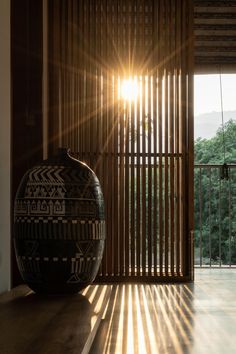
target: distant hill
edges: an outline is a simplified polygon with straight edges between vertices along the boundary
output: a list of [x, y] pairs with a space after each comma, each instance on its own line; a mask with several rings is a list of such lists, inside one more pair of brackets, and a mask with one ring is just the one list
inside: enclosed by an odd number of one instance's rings
[[[195, 116], [194, 129], [195, 130], [194, 134], [195, 140], [199, 137], [208, 139], [212, 138], [215, 134], [217, 130], [222, 124], [222, 117], [221, 112], [209, 112], [211, 113], [206, 113], [198, 115]], [[224, 112], [224, 122], [226, 122], [231, 119], [235, 120], [236, 122], [236, 110], [234, 111], [228, 111]]]

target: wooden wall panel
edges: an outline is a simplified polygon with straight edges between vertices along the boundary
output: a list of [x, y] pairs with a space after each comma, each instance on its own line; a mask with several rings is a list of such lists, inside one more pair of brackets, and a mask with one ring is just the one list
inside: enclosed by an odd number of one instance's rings
[[[33, 2], [29, 0], [21, 0], [23, 1], [11, 0], [11, 78], [12, 82], [11, 103], [12, 128], [11, 137], [11, 151], [12, 167], [11, 171], [12, 215], [13, 217], [13, 210], [15, 194], [21, 179], [27, 170], [41, 160], [43, 155], [42, 138], [42, 34], [42, 4], [41, 0], [37, 0]], [[17, 268], [13, 246], [12, 247], [12, 287], [23, 282]]]

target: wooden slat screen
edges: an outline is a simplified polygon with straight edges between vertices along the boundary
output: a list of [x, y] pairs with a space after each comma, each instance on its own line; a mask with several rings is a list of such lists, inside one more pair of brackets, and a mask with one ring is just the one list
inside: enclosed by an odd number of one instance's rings
[[[49, 153], [53, 153], [59, 145], [69, 147], [76, 156], [94, 169], [101, 182], [105, 199], [107, 226], [107, 238], [104, 256], [98, 280], [147, 279], [151, 280], [182, 279], [190, 278], [192, 266], [191, 238], [193, 225], [192, 164], [193, 139], [192, 114], [192, 77], [193, 71], [192, 2], [188, 0], [179, 1], [175, 0], [115, 0], [65, 1], [51, 0], [48, 4], [48, 75], [48, 119]], [[122, 94], [123, 80], [132, 80], [136, 86], [130, 90], [137, 91], [134, 100], [125, 99]]]

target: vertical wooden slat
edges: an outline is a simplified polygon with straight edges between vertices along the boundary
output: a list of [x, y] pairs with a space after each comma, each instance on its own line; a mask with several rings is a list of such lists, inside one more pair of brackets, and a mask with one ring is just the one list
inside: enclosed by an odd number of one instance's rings
[[154, 26], [153, 33], [153, 77], [152, 85], [153, 95], [153, 114], [152, 118], [153, 122], [153, 155], [154, 153], [153, 162], [153, 215], [152, 213], [153, 221], [153, 268], [154, 276], [158, 275], [157, 261], [158, 229], [157, 224], [158, 214], [158, 210], [157, 195], [158, 191], [157, 178], [157, 167], [158, 169], [157, 162], [157, 138], [158, 140], [157, 134], [158, 106], [158, 94], [159, 96], [158, 87], [158, 72], [157, 65], [155, 61], [156, 56], [158, 63], [160, 60], [160, 54], [158, 45], [159, 35], [158, 26], [159, 10], [159, 6], [154, 6], [153, 11], [153, 22]]
[[74, 140], [75, 136], [74, 131], [75, 127], [74, 122], [74, 102], [75, 82], [75, 77], [73, 61], [74, 57], [74, 48], [73, 27], [74, 20], [73, 13], [73, 1], [71, 1], [70, 6], [70, 16], [68, 20], [70, 24], [69, 26], [70, 32], [70, 42], [72, 43], [70, 53], [70, 94], [69, 92], [70, 98], [70, 113], [71, 117], [70, 130], [70, 148], [74, 153]]
[[193, 232], [194, 228], [194, 202], [193, 204], [194, 196], [194, 135], [193, 107], [194, 96], [193, 91], [194, 84], [193, 80], [194, 66], [194, 39], [191, 33], [191, 29], [193, 28], [193, 10], [192, 1], [188, 0], [186, 5], [187, 7], [187, 51], [188, 65], [186, 74], [188, 79], [187, 95], [188, 115], [188, 134], [187, 138], [188, 144], [187, 148], [188, 154], [188, 167], [187, 171], [188, 175], [188, 206], [189, 204], [187, 220], [188, 228], [188, 249], [185, 251], [188, 255], [188, 264], [186, 272], [190, 276], [191, 280], [194, 280], [194, 242], [193, 238], [194, 236]]
[[181, 44], [180, 37], [180, 27], [181, 29], [180, 20], [181, 9], [178, 5], [178, 0], [176, 0], [175, 6], [176, 10], [176, 20], [175, 24], [176, 40], [176, 44], [175, 49], [176, 53], [175, 64], [176, 62], [175, 77], [175, 112], [176, 110], [175, 117], [175, 147], [176, 157], [175, 161], [176, 167], [175, 165], [176, 170], [175, 189], [176, 202], [175, 209], [176, 231], [175, 229], [176, 237], [175, 255], [176, 261], [176, 274], [179, 275], [180, 273], [180, 206], [181, 200], [179, 196], [180, 192], [180, 169], [179, 158], [180, 160], [179, 153], [179, 135], [180, 131], [179, 127], [180, 121], [180, 92], [179, 94], [180, 88], [179, 82], [180, 74], [179, 70], [180, 60], [180, 48]]
[[144, 77], [143, 75], [141, 85], [142, 83], [142, 99], [141, 97], [142, 103], [141, 111], [142, 117], [142, 276], [146, 275], [146, 132], [145, 101], [145, 75]]
[[[117, 101], [116, 108], [116, 112], [117, 118], [116, 116], [117, 126], [117, 133], [116, 137], [117, 145], [116, 149], [117, 155], [117, 238], [118, 238], [117, 242], [118, 246], [117, 251], [117, 275], [120, 276], [121, 272], [121, 264], [120, 260], [121, 248], [121, 233], [122, 225], [120, 222], [121, 205], [120, 200], [120, 145], [120, 105], [119, 92], [120, 88], [119, 83], [120, 85], [119, 76], [120, 76], [119, 71], [118, 59], [115, 52], [114, 56], [116, 72], [116, 80], [115, 82], [117, 95], [116, 97]], [[119, 15], [119, 1], [117, 0], [115, 8], [115, 19], [116, 17], [115, 23], [116, 27], [115, 27], [117, 35], [116, 47], [115, 49], [118, 53], [120, 46], [119, 42], [120, 36], [120, 27], [118, 23]]]
[[78, 43], [80, 40], [80, 18], [79, 5], [76, 0], [74, 0], [75, 2], [75, 6], [74, 10], [75, 16], [75, 39], [76, 37], [75, 44], [75, 62], [74, 62], [76, 74], [76, 83], [75, 98], [76, 102], [75, 111], [76, 111], [75, 115], [76, 123], [75, 121], [76, 127], [76, 133], [75, 131], [76, 137], [75, 150], [73, 151], [80, 151], [80, 104], [79, 100], [80, 92], [80, 70], [78, 66], [77, 65], [77, 61], [80, 60], [80, 49]]
[[82, 38], [81, 45], [81, 90], [80, 94], [81, 104], [81, 122], [80, 126], [81, 134], [80, 136], [81, 140], [81, 146], [80, 157], [83, 162], [84, 159], [84, 155], [85, 145], [84, 140], [85, 142], [85, 130], [84, 126], [85, 116], [84, 108], [85, 100], [84, 92], [85, 78], [85, 40], [84, 36], [85, 30], [85, 11], [84, 9], [85, 3], [83, 0], [79, 3], [81, 3], [81, 17], [80, 17], [82, 30], [81, 37]]
[[74, 0], [73, 3], [73, 37], [74, 48], [73, 55], [73, 65], [74, 87], [73, 98], [74, 110], [73, 131], [74, 139], [73, 150], [74, 152], [78, 151], [78, 138], [79, 140], [78, 133], [78, 110], [79, 112], [78, 105], [78, 73], [77, 62], [79, 54], [78, 51], [78, 4], [76, 0]]
[[169, 135], [169, 126], [168, 117], [169, 113], [168, 91], [169, 61], [168, 53], [169, 33], [168, 11], [169, 9], [168, 4], [168, 0], [165, 4], [165, 19], [166, 23], [165, 30], [165, 58], [164, 81], [164, 157], [164, 215], [164, 219], [165, 239], [165, 243], [164, 241], [165, 247], [164, 255], [165, 263], [165, 275], [168, 275], [169, 259], [169, 157], [168, 159], [169, 141], [168, 139]]
[[[67, 81], [65, 76], [66, 84], [66, 92], [65, 96], [66, 100], [65, 104], [66, 110], [66, 114], [64, 118], [65, 124], [67, 125], [66, 128], [67, 141], [66, 144], [70, 149], [71, 147], [71, 137], [72, 121], [71, 112], [72, 114], [71, 105], [71, 94], [70, 96], [71, 90], [71, 51], [72, 47], [71, 44], [67, 50], [66, 63], [66, 76], [70, 78]], [[70, 43], [71, 42], [70, 29], [70, 15], [71, 1], [67, 6], [66, 30], [66, 43]]]
[[87, 156], [86, 152], [89, 151], [90, 134], [89, 130], [88, 117], [88, 111], [89, 103], [87, 98], [88, 96], [88, 87], [89, 65], [89, 61], [87, 56], [88, 48], [88, 23], [89, 19], [88, 12], [88, 0], [84, 1], [84, 30], [83, 34], [84, 40], [83, 59], [84, 65], [84, 70], [83, 91], [83, 108], [82, 112], [83, 116], [82, 116], [83, 121], [82, 125], [83, 129], [83, 147], [82, 152], [84, 161], [87, 162]]
[[129, 163], [129, 145], [130, 125], [129, 108], [129, 104], [127, 101], [125, 104], [125, 275], [129, 275], [129, 240], [130, 232], [129, 228], [130, 220], [130, 204], [129, 206], [130, 199], [130, 195], [129, 176], [130, 175], [129, 168], [130, 170]]
[[186, 0], [183, 0], [181, 4], [181, 17], [182, 21], [181, 26], [181, 41], [183, 45], [181, 52], [181, 103], [180, 101], [181, 107], [181, 115], [180, 119], [181, 129], [181, 153], [183, 154], [183, 158], [181, 160], [181, 186], [182, 198], [183, 202], [181, 204], [181, 209], [182, 213], [181, 218], [182, 229], [181, 236], [181, 260], [182, 270], [185, 274], [187, 265], [186, 254], [186, 249], [187, 245], [186, 238], [187, 237], [186, 232], [186, 207], [187, 203], [185, 190], [186, 184], [186, 157], [185, 159], [186, 151], [186, 133], [187, 135], [186, 125], [186, 76], [185, 78], [186, 72], [186, 61], [185, 52], [184, 48], [186, 48]]
[[164, 191], [165, 197], [164, 195], [165, 209], [165, 223], [164, 221], [165, 229], [165, 274], [168, 275], [169, 273], [169, 221], [170, 223], [169, 216], [169, 156], [168, 158], [169, 152], [169, 82], [170, 74], [169, 70], [170, 56], [168, 56], [169, 50], [170, 32], [169, 15], [168, 17], [169, 11], [169, 0], [165, 4], [166, 33], [165, 38], [166, 42], [165, 49], [165, 56], [166, 54], [165, 62], [166, 60], [165, 66], [166, 66], [164, 75], [165, 79], [164, 96], [165, 101], [164, 104], [164, 119], [165, 131], [164, 129], [165, 140], [164, 144], [165, 154], [164, 183]]
[[[92, 164], [93, 168], [96, 167], [98, 158], [100, 158], [96, 155], [97, 143], [96, 145], [97, 137], [97, 114], [98, 116], [97, 107], [97, 69], [94, 62], [96, 60], [97, 56], [97, 40], [95, 26], [90, 26], [92, 27], [91, 31], [91, 35], [90, 39], [92, 44], [93, 49], [92, 50], [93, 55], [92, 70], [92, 76], [91, 80], [92, 80], [91, 104], [92, 120], [91, 133], [92, 147], [91, 145], [92, 153]], [[96, 6], [96, 1], [92, 0], [91, 19], [92, 17], [95, 22], [97, 17]]]
[[73, 20], [72, 15], [72, 3], [71, 1], [68, 5], [67, 24], [67, 41], [68, 43], [72, 43], [72, 45], [69, 46], [68, 50], [68, 54], [67, 63], [69, 75], [69, 80], [67, 90], [67, 117], [65, 117], [66, 122], [68, 126], [67, 128], [68, 132], [68, 141], [67, 145], [70, 149], [72, 148], [72, 144], [73, 138], [72, 139], [73, 124], [72, 119], [73, 121], [73, 103], [72, 99], [73, 93], [72, 95], [73, 89], [72, 87], [73, 83], [73, 75], [72, 69], [73, 71], [72, 62], [73, 43], [71, 34], [72, 25], [71, 20]]
[[[134, 259], [133, 254], [134, 238], [135, 234], [134, 229], [134, 221], [133, 217], [134, 213], [134, 157], [134, 145], [133, 147], [134, 141], [133, 142], [134, 134], [134, 102], [130, 101], [129, 108], [129, 116], [130, 120], [129, 124], [130, 126], [129, 141], [130, 139], [129, 148], [130, 157], [129, 160], [129, 174], [130, 172], [129, 181], [130, 198], [129, 203], [130, 216], [129, 229], [129, 274], [133, 275], [134, 271]], [[134, 15], [134, 4], [133, 0], [129, 6], [129, 13], [128, 17], [129, 27], [129, 71], [131, 75], [132, 80], [134, 80], [134, 74], [133, 69], [134, 71], [133, 52], [133, 37]]]
[[[164, 40], [162, 36], [159, 37], [160, 45], [160, 66], [158, 70], [158, 127], [159, 149], [159, 205], [159, 209], [158, 207], [159, 213], [159, 258], [160, 276], [164, 275], [163, 274], [163, 250], [164, 252], [163, 245], [163, 188], [163, 156], [162, 158], [163, 150], [163, 129], [162, 125], [163, 103], [162, 105], [163, 99], [163, 69], [162, 69], [164, 57], [164, 49], [163, 51], [164, 44]], [[159, 33], [164, 33], [164, 24], [163, 18], [164, 16], [163, 1], [160, 1], [160, 13], [159, 20], [160, 18], [159, 25]]]
[[93, 157], [94, 147], [94, 141], [93, 137], [94, 133], [94, 120], [93, 111], [94, 89], [93, 85], [94, 81], [94, 64], [93, 59], [95, 54], [94, 50], [93, 41], [93, 27], [91, 24], [91, 18], [93, 18], [94, 14], [93, 9], [94, 7], [93, 0], [89, 0], [89, 9], [88, 14], [90, 22], [89, 27], [88, 39], [89, 43], [89, 51], [90, 55], [89, 62], [90, 62], [89, 66], [89, 70], [88, 91], [89, 111], [88, 115], [89, 123], [90, 140], [89, 149], [89, 166], [93, 166], [93, 161], [94, 155]]
[[[148, 233], [148, 275], [151, 276], [153, 267], [153, 220], [152, 216], [153, 200], [153, 187], [152, 189], [153, 181], [153, 159], [152, 155], [153, 147], [153, 116], [152, 112], [153, 98], [153, 72], [148, 68], [147, 75], [147, 95], [146, 101], [147, 99], [146, 106], [147, 121], [148, 153], [148, 211], [148, 215], [147, 219], [148, 227], [147, 229]], [[148, 1], [148, 11], [153, 13], [154, 10], [152, 1]], [[151, 37], [148, 44], [153, 49], [153, 37]], [[152, 55], [150, 55], [149, 62], [149, 66], [153, 64]], [[150, 18], [150, 24], [153, 29], [153, 14]]]
[[158, 194], [157, 173], [157, 168], [158, 170], [157, 161], [157, 130], [158, 108], [158, 103], [157, 105], [158, 96], [157, 85], [158, 85], [157, 81], [158, 79], [155, 71], [153, 78], [153, 131], [153, 141], [154, 139], [153, 148], [154, 155], [153, 162], [153, 216], [153, 260], [154, 274], [156, 277], [158, 273], [157, 264], [157, 254], [158, 248], [157, 250], [158, 238], [158, 229], [157, 224], [158, 214], [157, 192]]
[[[101, 79], [100, 81], [101, 73], [101, 68], [94, 64], [96, 59], [97, 61], [101, 53], [100, 32], [95, 26], [92, 26], [91, 41], [92, 41], [93, 51], [95, 57], [92, 61], [92, 109], [92, 133], [91, 138], [93, 141], [92, 145], [93, 147], [93, 158], [92, 167], [102, 183], [101, 178], [102, 173], [101, 154], [102, 139], [101, 134], [101, 124], [97, 123], [102, 121], [101, 116]], [[93, 14], [94, 20], [98, 25], [100, 20], [99, 16], [100, 10], [100, 5], [99, 1], [93, 1]], [[103, 266], [103, 261], [99, 271], [101, 275]], [[104, 190], [103, 193], [104, 196]]]
[[85, 72], [84, 101], [84, 129], [86, 138], [84, 140], [84, 156], [85, 160], [89, 165], [90, 149], [91, 144], [90, 117], [90, 85], [91, 63], [91, 59], [89, 55], [91, 43], [90, 42], [90, 8], [90, 0], [88, 0], [84, 2], [85, 10], [85, 29], [84, 36], [85, 44], [84, 48], [85, 52], [85, 58], [86, 62], [85, 66], [86, 68]]
[[[146, 80], [145, 59], [144, 55], [142, 61], [143, 65], [142, 72], [142, 79], [141, 83], [142, 87], [142, 93], [140, 98], [141, 102], [141, 111], [142, 133], [142, 193], [142, 244], [141, 248], [142, 258], [142, 276], [146, 276], [146, 230], [146, 212], [147, 214], [146, 205], [146, 169], [147, 165], [146, 160], [146, 118], [145, 114], [146, 114], [145, 110], [146, 88]], [[144, 49], [146, 44], [145, 37], [145, 2], [142, 2], [142, 16], [141, 20], [142, 36], [141, 44]]]
[[[170, 82], [169, 101], [170, 99], [169, 106], [169, 121], [170, 130], [169, 134], [170, 146], [170, 188], [170, 216], [169, 214], [170, 220], [170, 265], [171, 275], [174, 275], [174, 233], [175, 229], [174, 220], [174, 182], [175, 178], [174, 163], [174, 90], [173, 86], [174, 84], [173, 55], [174, 49], [172, 36], [170, 36], [170, 51], [171, 55], [170, 68]], [[170, 33], [174, 33], [174, 25], [173, 20], [175, 12], [174, 2], [175, 1], [171, 0], [170, 4], [171, 4], [169, 15], [170, 29]]]
[[[101, 160], [101, 174], [103, 183], [103, 187], [104, 197], [107, 202], [107, 181], [106, 164], [105, 144], [106, 140], [106, 111], [105, 107], [106, 103], [106, 74], [105, 69], [103, 65], [101, 65], [100, 78], [101, 91], [100, 92], [101, 97], [100, 99], [101, 119], [100, 123], [101, 129], [101, 144], [100, 148]], [[105, 8], [104, 10], [105, 5], [105, 1], [101, 0], [100, 7], [100, 29], [99, 27], [100, 33], [100, 47], [101, 45], [100, 54], [100, 58], [105, 58], [106, 54], [106, 42], [102, 40], [105, 35]], [[105, 243], [103, 260], [102, 269], [102, 273], [105, 277], [107, 273], [107, 260], [109, 256], [108, 242]], [[107, 235], [109, 231], [109, 226], [107, 222], [106, 225]], [[107, 219], [108, 211], [106, 207], [106, 217]]]
[[183, 133], [184, 135], [183, 126], [183, 120], [184, 114], [182, 101], [183, 103], [185, 98], [184, 95], [184, 88], [183, 84], [184, 76], [183, 78], [184, 72], [184, 68], [183, 64], [184, 60], [183, 55], [184, 57], [183, 42], [183, 32], [182, 25], [184, 21], [183, 12], [182, 6], [180, 6], [179, 11], [180, 19], [179, 23], [180, 23], [180, 44], [179, 67], [178, 69], [179, 75], [178, 74], [179, 79], [179, 93], [178, 98], [179, 98], [178, 102], [179, 108], [179, 133], [178, 131], [179, 139], [179, 182], [178, 186], [179, 190], [179, 264], [179, 270], [180, 274], [183, 274], [183, 257], [182, 253], [183, 247], [183, 235], [184, 231], [183, 214], [184, 216], [183, 204], [184, 196], [183, 191], [184, 181], [183, 183], [184, 160], [185, 156], [183, 146]]
[[135, 229], [135, 177], [134, 179], [135, 171], [135, 160], [134, 156], [135, 134], [135, 127], [136, 105], [136, 101], [132, 104], [130, 104], [131, 128], [131, 133], [130, 137], [131, 143], [131, 169], [130, 167], [131, 173], [130, 184], [131, 194], [130, 209], [131, 213], [130, 214], [131, 218], [130, 229], [130, 236], [131, 240], [130, 244], [131, 260], [130, 258], [131, 270], [131, 274], [134, 275], [135, 273], [135, 238], [136, 234]]
[[67, 11], [68, 7], [65, 5], [65, 1], [62, 1], [61, 18], [62, 18], [61, 22], [62, 34], [62, 42], [60, 46], [61, 56], [62, 60], [61, 64], [60, 77], [59, 75], [60, 81], [60, 91], [62, 95], [62, 103], [61, 118], [59, 122], [60, 126], [59, 130], [61, 130], [59, 134], [60, 138], [59, 144], [61, 144], [64, 146], [68, 146], [67, 137], [68, 139], [68, 133], [65, 118], [67, 115], [66, 109], [67, 99], [66, 95], [67, 93], [68, 80], [67, 79], [68, 74], [67, 69], [68, 50], [66, 50], [67, 38]]
[[[130, 229], [129, 231], [130, 223], [130, 210], [129, 206], [130, 196], [129, 177], [130, 173], [129, 162], [129, 153], [130, 127], [129, 105], [129, 101], [125, 100], [125, 276], [129, 275], [129, 247]], [[123, 2], [123, 10], [125, 18], [125, 28], [126, 36], [123, 37], [123, 44], [124, 42], [123, 53], [125, 47], [128, 48], [126, 63], [126, 78], [129, 71], [130, 67], [130, 58], [129, 41], [130, 37], [129, 32], [130, 28], [129, 19], [129, 6]]]
[[60, 10], [61, 26], [62, 31], [61, 32], [61, 37], [62, 41], [60, 43], [60, 60], [61, 62], [59, 76], [59, 83], [60, 81], [59, 87], [61, 98], [61, 102], [59, 103], [60, 109], [59, 118], [58, 116], [59, 126], [59, 146], [67, 146], [66, 141], [66, 126], [65, 121], [66, 111], [65, 113], [66, 108], [65, 104], [66, 104], [66, 70], [66, 57], [67, 51], [65, 46], [66, 44], [66, 18], [65, 5], [65, 1], [62, 1], [62, 6]]
[[77, 34], [78, 26], [77, 28], [78, 21], [78, 17], [77, 19], [78, 14], [77, 1], [73, 0], [72, 5], [72, 35], [73, 51], [72, 60], [73, 72], [72, 76], [73, 78], [72, 93], [73, 111], [73, 120], [72, 125], [73, 123], [72, 132], [72, 151], [74, 152], [78, 151], [77, 144], [78, 138], [77, 119], [78, 121], [77, 113], [78, 109], [77, 96], [77, 75], [78, 75], [76, 67], [76, 62], [78, 55], [77, 48]]
[[124, 109], [123, 105], [120, 105], [119, 109], [120, 125], [120, 169], [119, 173], [120, 179], [119, 183], [120, 185], [119, 193], [120, 199], [120, 221], [119, 219], [120, 225], [120, 274], [123, 275], [124, 273], [124, 244], [125, 246], [124, 239], [125, 234], [124, 231], [124, 223], [125, 225], [124, 218]]
[[[49, 112], [48, 129], [49, 145], [48, 150], [49, 156], [55, 153], [58, 142], [59, 129], [58, 112], [58, 100], [59, 102], [58, 93], [58, 88], [59, 84], [58, 79], [58, 62], [60, 57], [59, 48], [60, 29], [59, 16], [59, 9], [55, 1], [51, 1], [48, 5], [48, 30], [49, 38], [48, 43], [49, 65], [48, 71], [49, 75], [48, 86], [49, 84], [48, 95], [48, 102]], [[54, 21], [50, 21], [50, 17], [54, 19]]]
[[[110, 174], [111, 170], [110, 159], [110, 127], [109, 105], [110, 99], [110, 75], [108, 65], [104, 65], [104, 71], [104, 103], [105, 113], [104, 111], [105, 124], [104, 148], [104, 156], [103, 158], [105, 162], [103, 173], [104, 177], [106, 172], [106, 174], [104, 187], [106, 191], [107, 215], [106, 213], [107, 225], [107, 230], [109, 235], [111, 235], [106, 245], [106, 274], [110, 275], [110, 271], [112, 267], [112, 243], [113, 245], [112, 237], [111, 218], [108, 218], [108, 210], [111, 211], [111, 198], [110, 200], [111, 193], [110, 189], [111, 185]], [[103, 38], [107, 36], [107, 41], [103, 41], [104, 49], [104, 54], [105, 62], [109, 64], [110, 53], [109, 36], [108, 38], [109, 28], [109, 21], [108, 17], [110, 17], [108, 11], [108, 5], [109, 1], [105, 0], [103, 4], [103, 15], [104, 27]]]
[[164, 74], [164, 129], [164, 164], [164, 219], [165, 241], [164, 243], [165, 247], [164, 255], [165, 261], [165, 272], [166, 276], [168, 274], [169, 258], [169, 173], [168, 169], [169, 169], [168, 146], [168, 133], [169, 135], [168, 128], [168, 98], [167, 100], [168, 94], [168, 78], [167, 69], [165, 69]]
[[[114, 50], [112, 46], [111, 54], [111, 58], [110, 60], [112, 64], [111, 75], [110, 79], [111, 83], [110, 85], [111, 93], [111, 110], [112, 114], [111, 125], [112, 136], [111, 145], [111, 153], [112, 151], [111, 160], [112, 171], [111, 192], [112, 214], [112, 229], [113, 247], [112, 274], [116, 274], [115, 267], [115, 262], [117, 251], [117, 224], [115, 224], [115, 220], [117, 219], [116, 214], [117, 208], [115, 200], [116, 198], [112, 197], [113, 193], [116, 195], [116, 178], [117, 174], [116, 167], [116, 156], [115, 152], [116, 138], [116, 131], [115, 100], [115, 80], [114, 63], [113, 58], [114, 60]], [[112, 6], [111, 17], [110, 28], [108, 29], [112, 32], [112, 36], [114, 39], [114, 28], [112, 24], [114, 20], [114, 4]]]
[[[112, 187], [114, 187], [113, 182], [114, 178], [113, 173], [112, 163], [113, 157], [112, 147], [113, 131], [113, 124], [114, 124], [112, 112], [112, 72], [110, 66], [107, 65], [106, 73], [107, 87], [107, 92], [106, 96], [107, 104], [106, 102], [107, 110], [106, 118], [107, 120], [107, 143], [106, 141], [107, 147], [107, 189], [108, 201], [107, 207], [112, 216], [112, 196], [113, 194]], [[114, 249], [114, 237], [112, 227], [113, 219], [109, 217], [109, 225], [108, 234], [111, 235], [109, 239], [110, 239], [108, 262], [107, 269], [109, 275], [113, 274]], [[111, 4], [109, 4], [109, 1], [106, 1], [106, 9], [105, 13], [109, 15], [106, 18], [106, 30], [107, 36], [109, 39], [109, 35], [112, 31], [111, 26]], [[108, 39], [107, 44], [106, 53], [106, 59], [107, 63], [111, 63], [112, 55], [112, 49], [110, 41]]]
[[119, 195], [118, 186], [118, 175], [119, 171], [118, 152], [118, 104], [116, 103], [118, 98], [118, 93], [117, 76], [115, 72], [114, 74], [114, 96], [113, 100], [114, 104], [114, 173], [114, 195], [113, 199], [114, 207], [114, 217], [113, 221], [114, 225], [114, 275], [119, 275], [119, 256], [118, 256], [120, 252], [119, 231], [119, 206], [118, 193]]
[[88, 126], [87, 123], [87, 104], [86, 100], [87, 82], [88, 71], [87, 66], [87, 54], [86, 56], [87, 48], [87, 39], [88, 41], [87, 34], [88, 29], [87, 23], [88, 19], [87, 10], [87, 0], [83, 1], [83, 54], [83, 77], [82, 98], [82, 158], [86, 163], [86, 153], [88, 141], [87, 138], [87, 134], [89, 140], [89, 134], [85, 132]]
[[[136, 259], [137, 275], [140, 275], [140, 268], [141, 262], [140, 264], [141, 244], [141, 232], [140, 223], [141, 217], [140, 206], [141, 200], [140, 196], [141, 192], [140, 183], [140, 135], [141, 113], [141, 99], [139, 98], [139, 101], [137, 107], [136, 126], [137, 152], [137, 156], [136, 177]], [[138, 79], [139, 87], [139, 97], [142, 97], [141, 96], [141, 80], [139, 75]]]
[[[99, 156], [98, 163], [99, 176], [103, 175], [102, 174], [102, 122], [102, 71], [102, 67], [100, 64], [98, 67], [97, 65], [98, 85], [98, 101], [97, 108], [98, 112], [97, 121], [97, 147], [96, 151]], [[97, 34], [97, 38], [96, 42], [97, 48], [97, 55], [99, 59], [99, 63], [101, 61], [102, 53], [102, 17], [101, 4], [101, 0], [98, 0], [97, 3], [98, 10], [97, 15], [97, 21], [98, 25]]]
[[113, 221], [114, 229], [114, 276], [119, 275], [119, 255], [120, 251], [119, 244], [119, 201], [118, 194], [119, 196], [118, 183], [119, 166], [118, 157], [118, 118], [119, 120], [118, 113], [118, 79], [116, 63], [115, 57], [118, 44], [118, 33], [116, 29], [118, 24], [117, 8], [118, 4], [118, 0], [115, 0], [113, 6], [114, 6], [113, 19], [113, 35], [114, 41], [113, 52], [113, 56], [112, 61], [114, 66], [114, 70], [113, 75], [114, 75], [113, 84], [113, 93], [114, 115], [114, 141], [113, 139], [114, 144], [113, 148], [114, 154], [114, 196], [113, 200], [114, 210], [114, 217]]
[[[153, 106], [153, 70], [148, 69], [148, 76], [149, 80], [148, 89], [149, 93], [148, 100], [148, 134], [149, 138], [148, 139], [149, 143], [148, 152], [149, 156], [148, 157], [148, 169], [149, 167], [148, 176], [148, 207], [149, 211], [148, 218], [149, 230], [148, 234], [149, 239], [148, 264], [148, 272], [149, 276], [153, 275], [154, 250], [153, 245], [153, 240], [155, 236], [154, 234], [153, 205], [153, 197], [154, 199], [153, 190], [153, 185], [154, 181], [153, 176], [154, 171], [153, 168], [153, 131], [154, 127]], [[150, 1], [149, 6], [149, 10], [152, 15], [150, 19], [152, 29], [152, 33], [154, 33], [153, 28], [154, 27], [153, 20], [154, 5], [152, 1]], [[154, 54], [150, 55], [149, 66], [153, 67], [154, 65], [153, 59], [153, 55]], [[151, 49], [153, 52], [153, 43], [154, 39], [152, 35], [151, 40]]]
[[152, 241], [153, 237], [152, 222], [152, 165], [151, 167], [152, 161], [152, 156], [151, 158], [152, 151], [151, 146], [152, 148], [152, 126], [151, 105], [151, 100], [152, 102], [151, 93], [152, 95], [151, 88], [152, 84], [151, 80], [151, 76], [149, 72], [148, 74], [147, 83], [147, 96], [148, 94], [147, 101], [147, 124], [148, 130], [147, 134], [148, 138], [148, 216], [147, 220], [148, 226], [147, 230], [148, 232], [148, 273], [151, 277], [153, 260], [152, 257]]
[[[111, 267], [109, 270], [109, 274], [112, 275], [114, 274], [115, 263], [114, 262], [116, 250], [115, 247], [115, 242], [116, 238], [115, 235], [114, 222], [116, 217], [115, 214], [115, 208], [113, 194], [115, 190], [115, 160], [114, 151], [115, 117], [114, 93], [114, 85], [113, 87], [114, 81], [113, 82], [114, 75], [114, 71], [110, 68], [109, 77], [109, 88], [110, 92], [109, 107], [110, 116], [109, 121], [109, 135], [110, 133], [109, 140], [109, 154], [110, 176], [110, 186], [109, 190], [110, 196], [109, 195], [110, 200], [111, 210], [111, 228], [112, 248], [112, 252]], [[108, 29], [108, 31], [112, 33], [113, 38], [112, 22], [113, 16], [112, 8], [112, 4], [110, 7], [110, 18]], [[113, 63], [113, 54], [112, 47], [110, 44], [110, 48], [109, 59], [110, 63]]]
[[81, 158], [82, 148], [82, 140], [83, 136], [82, 131], [82, 98], [83, 78], [83, 74], [82, 76], [83, 70], [82, 62], [83, 50], [82, 34], [83, 32], [83, 1], [80, 1], [78, 5], [78, 26], [80, 46], [78, 49], [79, 55], [78, 59], [81, 64], [80, 65], [78, 69], [78, 101], [79, 99], [78, 106], [79, 109], [78, 114], [78, 120], [79, 118], [78, 127], [78, 146], [79, 158]]
[[[71, 144], [72, 138], [71, 140], [72, 126], [72, 107], [71, 94], [72, 74], [71, 58], [72, 50], [73, 45], [70, 45], [68, 49], [67, 50], [67, 56], [66, 60], [67, 64], [67, 74], [69, 78], [69, 80], [67, 80], [66, 97], [66, 112], [65, 121], [67, 125], [67, 145], [71, 150]], [[71, 44], [71, 1], [67, 6], [68, 7], [67, 14], [66, 24], [67, 30], [67, 34], [66, 41]]]

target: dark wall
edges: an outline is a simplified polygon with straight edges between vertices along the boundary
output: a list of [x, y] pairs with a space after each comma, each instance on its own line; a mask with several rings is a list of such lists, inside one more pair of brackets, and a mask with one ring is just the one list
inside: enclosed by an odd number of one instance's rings
[[[20, 181], [25, 172], [42, 158], [42, 0], [11, 0], [11, 73], [12, 95], [11, 99], [12, 117], [12, 138], [11, 142], [12, 160], [12, 218], [15, 194]], [[12, 285], [14, 286], [22, 282], [16, 264], [14, 250], [12, 253]]]

